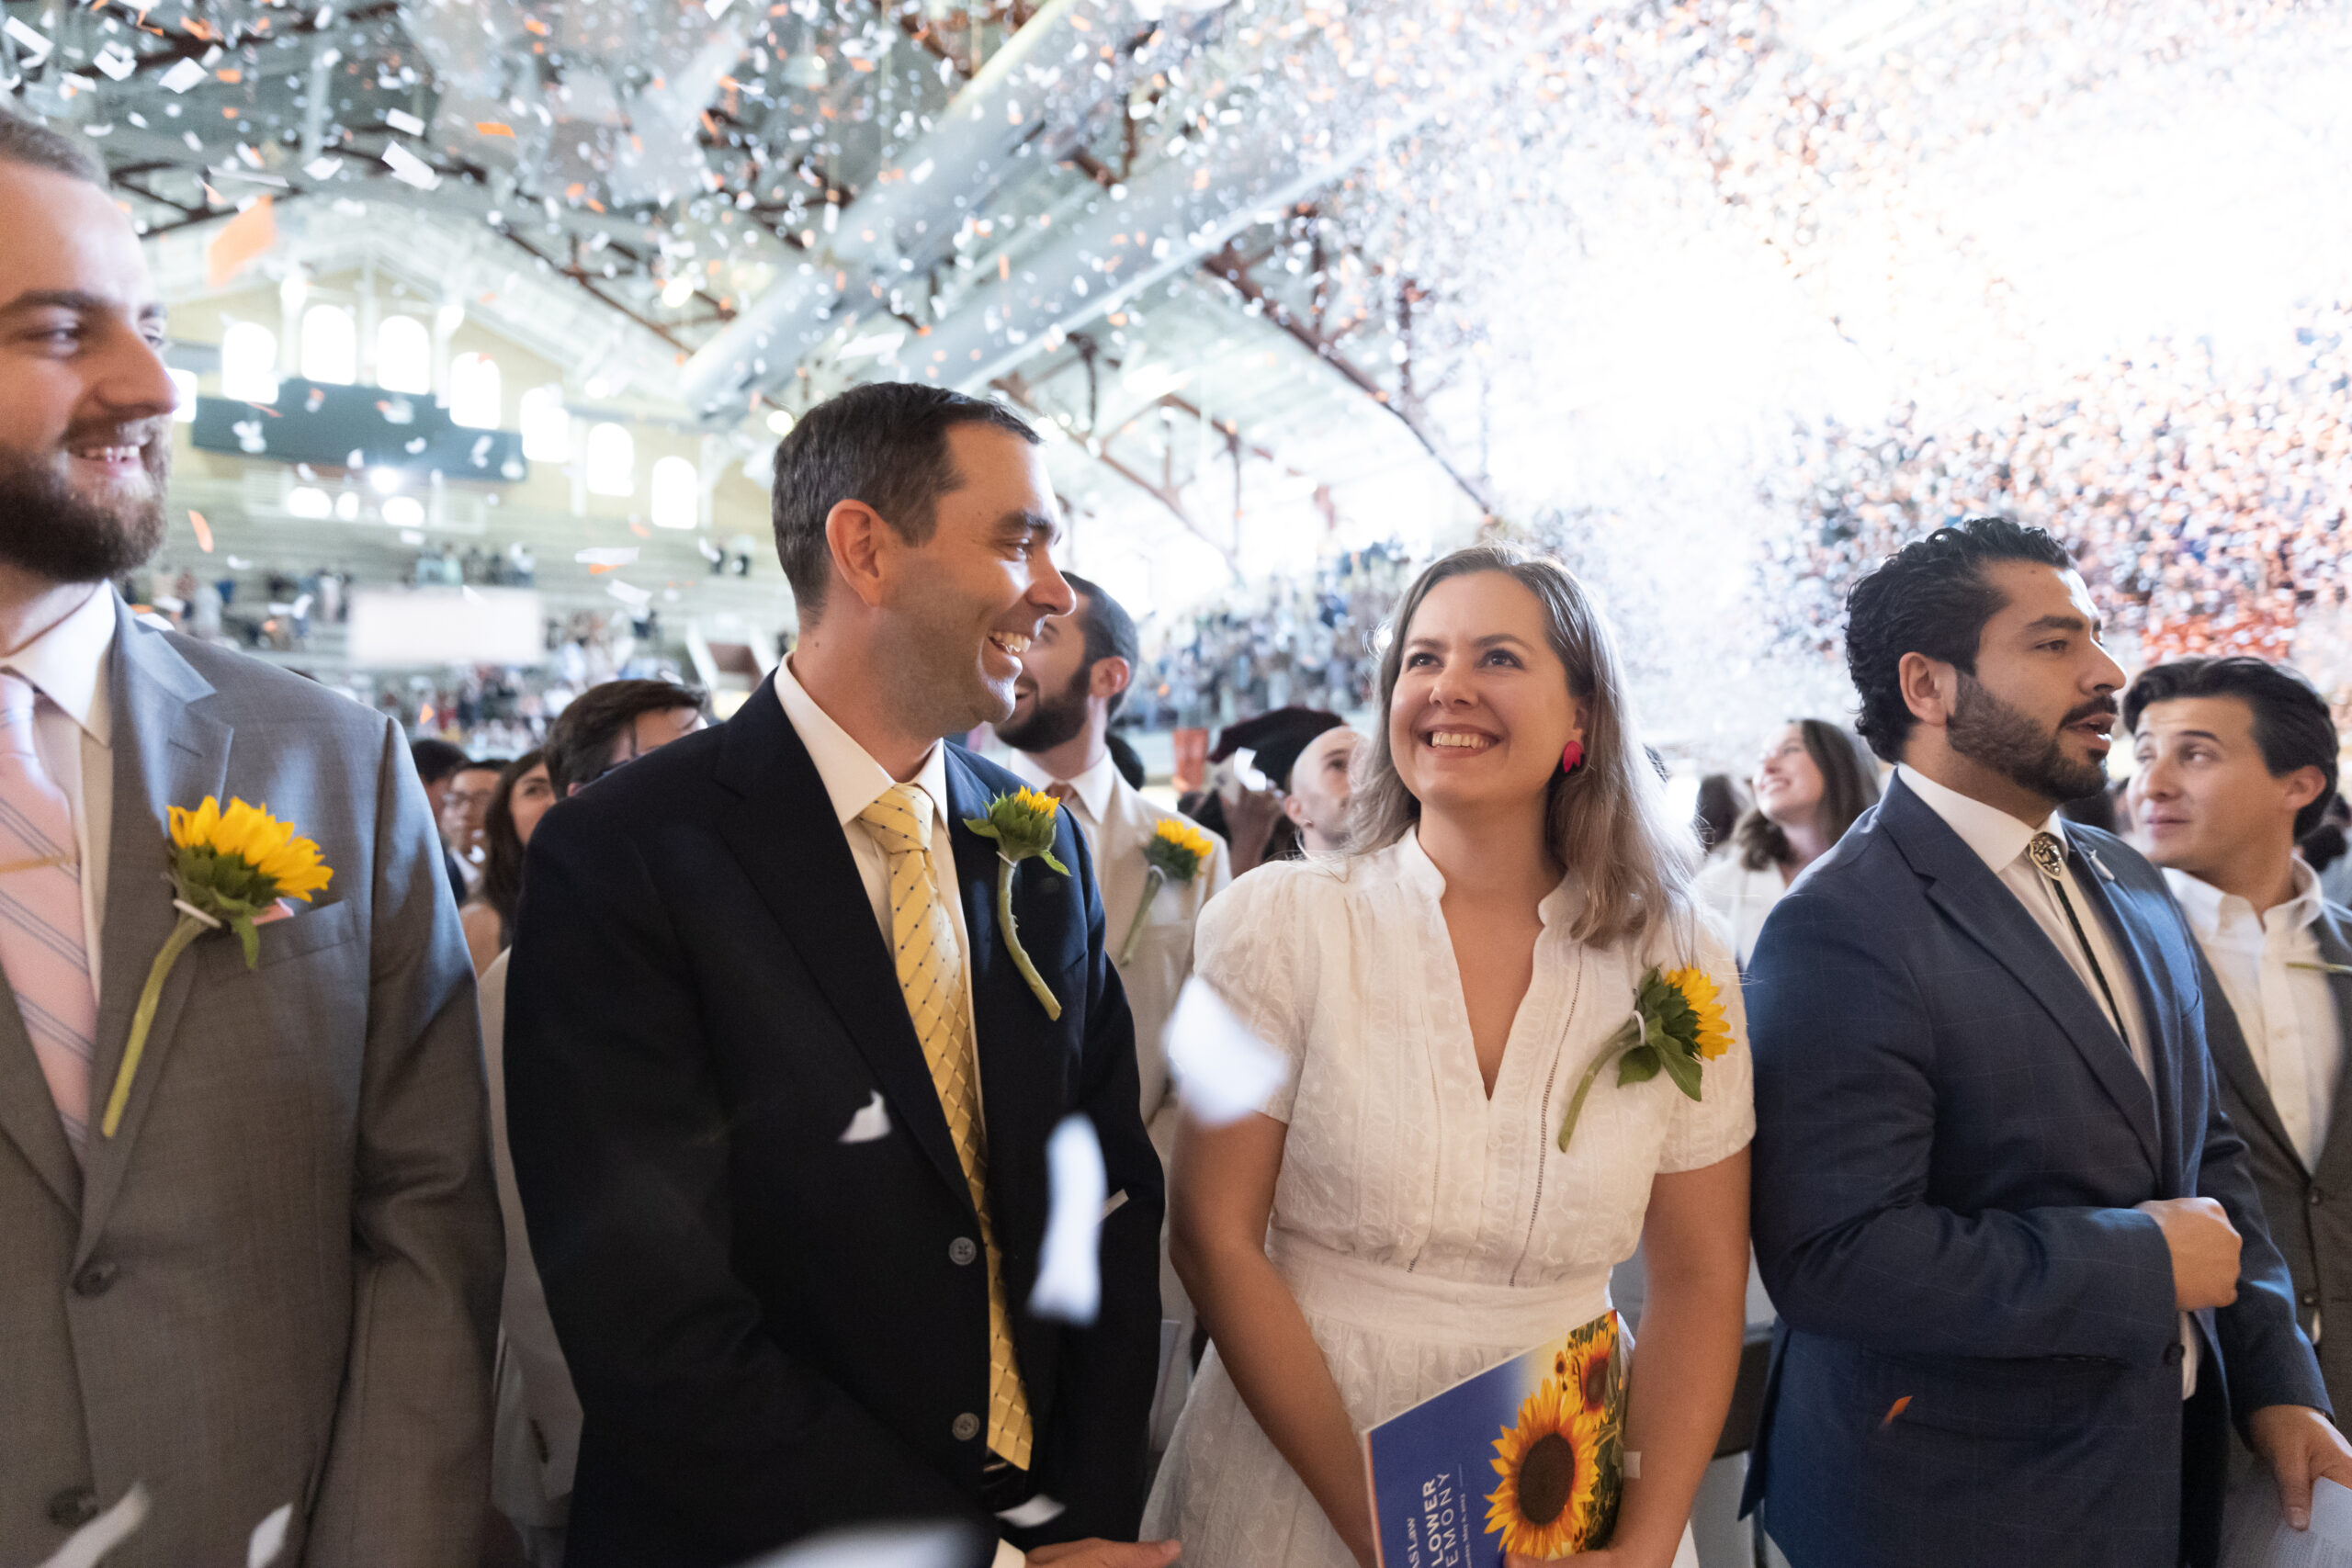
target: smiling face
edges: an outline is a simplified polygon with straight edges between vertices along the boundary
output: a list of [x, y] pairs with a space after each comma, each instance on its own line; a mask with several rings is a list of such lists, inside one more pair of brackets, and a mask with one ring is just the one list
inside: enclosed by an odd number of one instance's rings
[[131, 224], [103, 189], [60, 173], [0, 161], [0, 560], [51, 582], [95, 581], [129, 570], [150, 557], [161, 542], [174, 389], [160, 357], [164, 315]]
[[2294, 842], [2295, 818], [2324, 787], [2324, 774], [2312, 766], [2273, 776], [2255, 735], [2253, 708], [2234, 695], [2177, 698], [2148, 704], [2132, 738], [2137, 768], [2129, 790], [2134, 822], [2150, 860], [2223, 888], [2256, 879], [2240, 875], [2242, 864], [2283, 866]]
[[1046, 621], [1020, 659], [1022, 671], [1014, 682], [1012, 711], [997, 728], [999, 738], [1012, 750], [1032, 753], [1049, 750], [1069, 742], [1082, 731], [1087, 722], [1091, 671], [1086, 656], [1086, 639], [1078, 609]]
[[1570, 691], [1566, 670], [1549, 643], [1542, 604], [1531, 590], [1500, 571], [1477, 571], [1446, 579], [1429, 590], [1404, 631], [1399, 672], [1387, 716], [1389, 747], [1401, 782], [1424, 808], [1467, 814], [1541, 806], [1566, 743], [1583, 739], [1580, 704]]
[[1826, 785], [1820, 768], [1806, 747], [1801, 727], [1793, 723], [1784, 727], [1762, 751], [1751, 786], [1758, 807], [1769, 819], [1784, 825], [1808, 823], [1817, 815]]
[[2078, 572], [2022, 561], [1996, 561], [1985, 569], [1987, 579], [2006, 601], [1981, 629], [1974, 677], [1957, 671], [1957, 700], [1946, 721], [1950, 748], [2052, 806], [2098, 794], [2106, 784], [2105, 763], [2119, 707], [2116, 696], [2124, 674], [2100, 642], [2101, 623]]
[[935, 736], [952, 735], [1012, 716], [1023, 658], [1047, 620], [1072, 611], [1074, 596], [1050, 557], [1059, 535], [1058, 511], [1040, 449], [1010, 432], [968, 422], [948, 431], [948, 456], [960, 482], [938, 497], [932, 535], [916, 546], [886, 526], [877, 536], [883, 613], [894, 666], [885, 671], [896, 705], [910, 726]]

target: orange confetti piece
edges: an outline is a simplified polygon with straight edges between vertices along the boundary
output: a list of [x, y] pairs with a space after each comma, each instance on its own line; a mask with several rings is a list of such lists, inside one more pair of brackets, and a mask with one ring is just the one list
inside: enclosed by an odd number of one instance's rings
[[206, 248], [206, 272], [209, 288], [222, 288], [245, 267], [275, 247], [278, 237], [274, 214], [274, 197], [265, 194], [221, 228]]
[[240, 69], [224, 67], [217, 71], [216, 75], [221, 82], [233, 85], [242, 82], [242, 73]]
[[1904, 1395], [1894, 1401], [1882, 1423], [1883, 1427], [1891, 1425], [1908, 1406], [1912, 1402], [1912, 1395]]
[[514, 139], [514, 134], [511, 127], [502, 122], [489, 121], [477, 121], [474, 128], [480, 135]]
[[201, 513], [191, 509], [188, 513], [188, 518], [201, 551], [208, 554], [213, 552], [214, 542], [209, 525]]

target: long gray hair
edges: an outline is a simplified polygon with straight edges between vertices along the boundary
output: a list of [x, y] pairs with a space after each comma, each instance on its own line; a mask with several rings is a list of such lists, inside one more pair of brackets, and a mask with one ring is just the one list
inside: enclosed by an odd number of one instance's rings
[[1699, 847], [1689, 826], [1670, 818], [1662, 783], [1634, 734], [1608, 626], [1581, 585], [1560, 561], [1507, 546], [1486, 545], [1457, 550], [1429, 566], [1403, 596], [1392, 615], [1381, 664], [1379, 716], [1353, 797], [1350, 826], [1351, 852], [1370, 852], [1396, 843], [1417, 825], [1421, 807], [1398, 774], [1390, 745], [1388, 719], [1412, 618], [1432, 588], [1450, 579], [1490, 570], [1508, 576], [1532, 592], [1544, 610], [1548, 642], [1566, 671], [1568, 685], [1583, 709], [1585, 761], [1573, 774], [1555, 773], [1546, 790], [1546, 846], [1554, 860], [1577, 876], [1585, 898], [1569, 933], [1577, 942], [1602, 945], [1648, 931], [1661, 919], [1673, 930], [1689, 926]]

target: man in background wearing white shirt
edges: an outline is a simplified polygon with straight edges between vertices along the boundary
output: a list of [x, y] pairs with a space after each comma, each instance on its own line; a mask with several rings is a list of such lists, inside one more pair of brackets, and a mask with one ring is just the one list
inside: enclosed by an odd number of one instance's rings
[[[2318, 1351], [2323, 1375], [2340, 1412], [2352, 1390], [2352, 1116], [2339, 1114], [2346, 1020], [2352, 1020], [2352, 912], [2324, 902], [2312, 872], [2295, 853], [2295, 841], [2321, 820], [2336, 792], [2338, 739], [2326, 702], [2301, 674], [2251, 657], [2183, 659], [2143, 671], [2126, 694], [2122, 712], [2138, 759], [2131, 803], [2151, 861], [2161, 866], [2203, 953], [2207, 1034], [2230, 1119], [2249, 1145], [2270, 1233], [2292, 1272], [2299, 1318]], [[2242, 1448], [2233, 1470], [2233, 1498], [2252, 1467]], [[2326, 1333], [2328, 1316], [2343, 1316], [2338, 1333]]]

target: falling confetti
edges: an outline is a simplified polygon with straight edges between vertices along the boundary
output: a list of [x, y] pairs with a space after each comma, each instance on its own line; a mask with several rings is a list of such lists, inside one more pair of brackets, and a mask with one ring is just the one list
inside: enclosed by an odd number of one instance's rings
[[1046, 1145], [1050, 1190], [1048, 1219], [1042, 1244], [1039, 1274], [1028, 1302], [1031, 1314], [1082, 1325], [1093, 1323], [1100, 1309], [1099, 1235], [1105, 1214], [1106, 1173], [1099, 1141], [1091, 1121], [1082, 1114], [1071, 1114], [1057, 1124]]
[[207, 521], [201, 513], [191, 509], [187, 513], [190, 525], [201, 551], [208, 554], [212, 553], [214, 547], [213, 536]]
[[1288, 1075], [1283, 1054], [1250, 1032], [1221, 995], [1197, 976], [1184, 982], [1168, 1025], [1168, 1057], [1185, 1110], [1208, 1126], [1225, 1125], [1261, 1110]]

